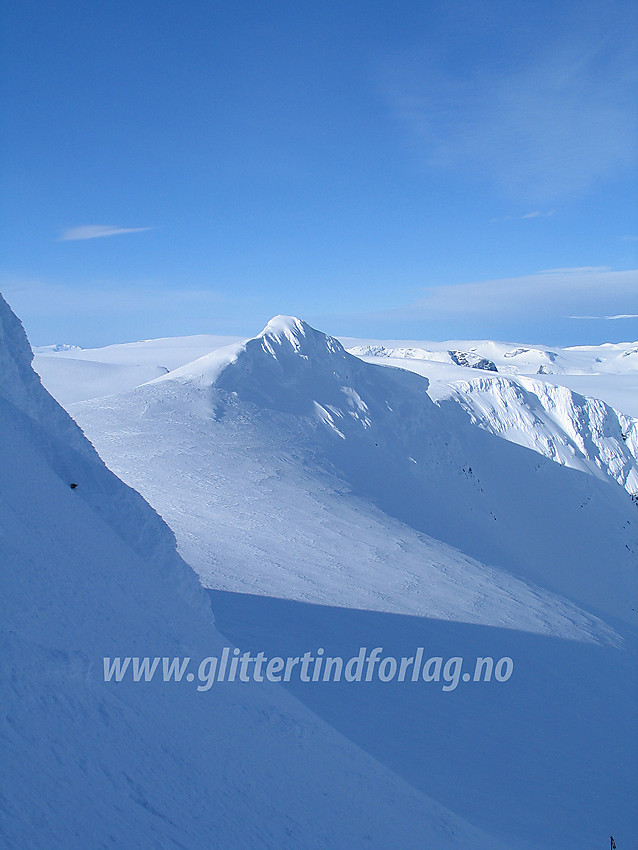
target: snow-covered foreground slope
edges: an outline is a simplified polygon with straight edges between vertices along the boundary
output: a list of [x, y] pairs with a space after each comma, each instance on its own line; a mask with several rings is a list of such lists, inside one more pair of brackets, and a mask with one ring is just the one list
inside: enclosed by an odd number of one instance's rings
[[125, 848], [369, 847], [495, 848], [503, 846], [437, 804], [327, 725], [279, 687], [270, 685], [223, 685], [202, 693], [189, 683], [103, 682], [102, 656], [129, 655], [191, 656], [199, 659], [219, 652], [223, 640], [213, 625], [209, 604], [193, 573], [176, 554], [171, 531], [142, 499], [108, 471], [72, 421], [44, 390], [30, 367], [31, 354], [21, 326], [0, 297], [0, 532], [2, 655], [2, 742], [0, 846], [17, 850], [37, 847], [70, 850], [109, 846]]
[[290, 686], [298, 698], [411, 784], [484, 829], [503, 835], [508, 846], [603, 847], [611, 832], [628, 840], [635, 828], [635, 677], [636, 509], [617, 483], [564, 467], [473, 426], [458, 405], [437, 406], [429, 397], [427, 380], [409, 372], [370, 365], [346, 353], [338, 342], [296, 320], [277, 318], [254, 340], [215, 352], [121, 396], [74, 405], [74, 414], [113, 468], [142, 491], [175, 530], [180, 551], [211, 589], [220, 627], [232, 640], [255, 649], [263, 644], [298, 654], [307, 644], [347, 655], [357, 646], [391, 646], [399, 656], [422, 644], [443, 655], [513, 657], [517, 673], [504, 689], [459, 689], [445, 695], [396, 683], [362, 688]]

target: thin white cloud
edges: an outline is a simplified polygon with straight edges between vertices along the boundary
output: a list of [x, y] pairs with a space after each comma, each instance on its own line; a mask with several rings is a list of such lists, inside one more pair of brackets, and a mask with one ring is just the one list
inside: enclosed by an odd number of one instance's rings
[[638, 318], [638, 314], [618, 314], [616, 315], [609, 315], [595, 316], [591, 315], [573, 316], [567, 317], [571, 319], [598, 320], [614, 320], [633, 319]]
[[496, 223], [520, 220], [529, 220], [541, 218], [551, 217], [555, 215], [557, 211], [553, 210], [544, 211], [536, 210], [520, 215], [507, 215], [503, 217], [497, 217], [490, 220], [492, 223]]
[[529, 219], [533, 219], [545, 217], [550, 217], [555, 214], [555, 210], [552, 210], [544, 212], [537, 210], [524, 214], [521, 218], [524, 220]]
[[392, 112], [406, 129], [419, 163], [426, 169], [448, 170], [473, 182], [489, 182], [509, 196], [538, 205], [581, 193], [602, 178], [618, 176], [635, 164], [638, 151], [635, 144], [637, 117], [635, 108], [636, 64], [627, 28], [611, 18], [594, 26], [582, 25], [581, 31], [559, 32], [520, 55], [518, 64], [486, 64], [474, 73], [461, 77], [457, 69], [464, 66], [435, 49], [391, 59], [384, 70], [383, 89]]
[[520, 320], [523, 316], [527, 319], [541, 320], [563, 316], [622, 317], [633, 318], [638, 302], [638, 270], [614, 271], [607, 268], [584, 267], [547, 270], [524, 276], [451, 285], [439, 285], [426, 288], [422, 298], [409, 306], [374, 315], [378, 318], [402, 321], [416, 321], [430, 319], [454, 321], [469, 318], [487, 321], [495, 319]]
[[65, 230], [61, 235], [58, 241], [72, 241], [93, 239], [131, 233], [136, 233], [150, 230], [153, 228], [147, 227], [124, 228], [116, 226], [106, 225], [84, 225]]
[[606, 266], [583, 266], [581, 267], [561, 267], [541, 270], [537, 273], [540, 275], [558, 275], [562, 274], [567, 275], [587, 275], [603, 273], [612, 271], [610, 267]]

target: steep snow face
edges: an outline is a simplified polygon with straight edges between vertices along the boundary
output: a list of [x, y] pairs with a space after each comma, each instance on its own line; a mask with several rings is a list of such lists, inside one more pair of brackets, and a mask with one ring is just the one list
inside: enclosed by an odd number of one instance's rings
[[68, 486], [74, 482], [77, 486], [76, 498], [94, 509], [108, 521], [122, 538], [136, 550], [150, 554], [171, 542], [172, 536], [169, 530], [135, 491], [125, 486], [107, 471], [103, 463], [78, 426], [49, 394], [43, 388], [39, 378], [31, 366], [33, 355], [21, 323], [0, 295], [0, 396], [6, 409], [17, 421], [21, 421], [24, 430], [37, 435], [39, 427], [43, 431], [38, 437], [39, 449], [52, 471]]
[[0, 295], [0, 390], [4, 398], [37, 422], [45, 421], [59, 430], [59, 435], [67, 440], [77, 451], [87, 454], [87, 446], [80, 430], [69, 417], [60, 413], [58, 404], [46, 393], [41, 392], [40, 380], [31, 367], [33, 355], [21, 324]]
[[198, 661], [221, 650], [223, 640], [213, 627], [210, 607], [191, 570], [177, 557], [171, 532], [147, 504], [106, 469], [74, 423], [46, 393], [29, 367], [31, 355], [22, 327], [0, 297], [0, 533], [2, 656], [1, 678], [3, 759], [0, 769], [0, 846], [13, 848], [162, 847], [297, 847], [387, 846], [449, 848], [504, 847], [413, 788], [332, 729], [278, 687], [242, 685], [200, 694], [189, 682], [103, 682], [103, 656], [189, 656]]
[[533, 450], [558, 463], [595, 474], [613, 478], [631, 494], [638, 494], [638, 421], [615, 410], [601, 400], [586, 398], [568, 389], [521, 376], [516, 380], [501, 378], [479, 378], [438, 385], [429, 392], [438, 400], [451, 399], [468, 413], [472, 422], [493, 433]]

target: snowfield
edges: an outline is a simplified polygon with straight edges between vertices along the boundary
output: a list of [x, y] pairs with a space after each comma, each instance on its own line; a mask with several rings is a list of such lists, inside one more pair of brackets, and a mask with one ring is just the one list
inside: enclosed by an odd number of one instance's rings
[[[0, 522], [7, 659], [3, 679], [4, 729], [11, 766], [2, 781], [0, 842], [9, 847], [159, 846], [206, 847], [406, 847], [531, 850], [607, 846], [612, 832], [620, 849], [637, 834], [636, 600], [638, 595], [636, 429], [630, 405], [577, 394], [563, 383], [574, 379], [635, 381], [632, 345], [573, 349], [481, 342], [337, 340], [292, 317], [277, 317], [252, 339], [201, 337], [147, 341], [92, 351], [39, 349], [34, 365], [104, 459], [38, 382], [22, 327], [0, 300], [3, 468]], [[431, 655], [512, 657], [515, 671], [509, 682], [462, 685], [449, 694], [422, 682], [217, 686], [205, 694], [181, 685], [103, 683], [99, 667], [103, 655], [212, 655], [227, 643], [275, 655], [298, 655], [318, 647], [348, 657], [364, 645], [407, 656], [423, 645]]]

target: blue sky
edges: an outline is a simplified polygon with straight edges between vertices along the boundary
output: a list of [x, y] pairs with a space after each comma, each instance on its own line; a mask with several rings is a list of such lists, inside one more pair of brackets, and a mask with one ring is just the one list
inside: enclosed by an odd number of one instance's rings
[[638, 338], [637, 103], [636, 11], [629, 2], [321, 2], [169, 2], [22, 2], [3, 5], [3, 116], [0, 286], [22, 319], [33, 343], [72, 342], [85, 346], [188, 333], [256, 333], [276, 313], [296, 314], [330, 333], [398, 338], [495, 338], [558, 344], [628, 340]]

